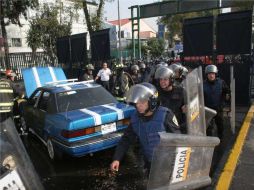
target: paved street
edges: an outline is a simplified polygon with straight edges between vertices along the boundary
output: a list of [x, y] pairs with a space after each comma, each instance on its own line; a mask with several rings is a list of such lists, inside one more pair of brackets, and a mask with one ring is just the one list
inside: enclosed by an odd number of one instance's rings
[[[117, 174], [113, 174], [109, 169], [109, 168], [114, 151], [114, 149], [112, 149], [96, 153], [92, 156], [88, 155], [81, 158], [73, 158], [67, 157], [62, 161], [53, 163], [48, 157], [46, 148], [36, 137], [30, 136], [23, 137], [23, 141], [30, 157], [41, 180], [46, 190], [61, 190], [66, 190], [73, 189], [77, 190], [88, 189], [95, 189], [93, 190], [102, 189], [134, 189], [145, 189], [145, 186], [143, 185], [142, 168], [137, 166], [136, 162], [142, 164], [141, 160], [134, 156], [133, 151], [129, 151], [129, 152], [121, 166], [120, 170]], [[138, 152], [134, 154], [138, 156]]]

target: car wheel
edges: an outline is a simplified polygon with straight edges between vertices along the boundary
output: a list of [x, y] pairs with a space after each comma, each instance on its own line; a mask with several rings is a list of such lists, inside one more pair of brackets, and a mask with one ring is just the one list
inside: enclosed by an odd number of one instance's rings
[[20, 119], [20, 129], [22, 133], [28, 133], [29, 131], [29, 127], [27, 125], [23, 116], [21, 116]]
[[62, 158], [62, 154], [58, 151], [56, 150], [53, 144], [51, 139], [49, 138], [47, 141], [47, 148], [48, 154], [51, 160], [61, 160]]

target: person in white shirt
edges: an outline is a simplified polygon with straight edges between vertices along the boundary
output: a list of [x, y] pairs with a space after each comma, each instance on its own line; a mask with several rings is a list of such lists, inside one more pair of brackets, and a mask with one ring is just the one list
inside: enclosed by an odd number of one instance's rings
[[103, 64], [103, 68], [99, 70], [99, 71], [95, 79], [96, 82], [99, 78], [100, 78], [102, 86], [109, 91], [110, 90], [109, 85], [110, 75], [112, 74], [110, 69], [107, 67], [107, 63], [105, 61]]

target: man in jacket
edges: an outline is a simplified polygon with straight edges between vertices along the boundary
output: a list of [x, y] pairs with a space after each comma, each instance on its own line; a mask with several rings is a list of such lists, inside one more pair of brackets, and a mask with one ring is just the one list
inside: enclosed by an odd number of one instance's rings
[[159, 106], [158, 97], [158, 92], [152, 84], [148, 83], [143, 83], [132, 86], [126, 95], [126, 102], [134, 104], [136, 108], [136, 112], [132, 115], [130, 124], [121, 139], [116, 149], [111, 166], [111, 170], [115, 171], [119, 170], [120, 163], [124, 155], [127, 151], [129, 147], [135, 140], [137, 137], [140, 142], [144, 157], [145, 168], [149, 174], [153, 154], [154, 148], [158, 145], [160, 141], [159, 132], [163, 131], [180, 133], [178, 124], [176, 119], [173, 113], [168, 109], [164, 107]]
[[[206, 79], [204, 82], [203, 88], [204, 92], [204, 98], [205, 106], [206, 106], [213, 109], [217, 111], [217, 115], [215, 117], [215, 121], [217, 128], [218, 137], [222, 140], [224, 132], [223, 115], [223, 108], [225, 104], [225, 101], [230, 99], [230, 90], [226, 84], [225, 81], [217, 77], [218, 71], [217, 67], [214, 65], [207, 65], [205, 69]], [[211, 125], [207, 130], [207, 135], [211, 136], [213, 130]]]
[[94, 66], [92, 64], [88, 64], [87, 66], [86, 64], [86, 69], [85, 73], [81, 76], [80, 81], [83, 81], [94, 80], [93, 74]]
[[6, 74], [6, 76], [5, 75], [2, 71], [1, 73], [0, 84], [0, 116], [1, 122], [9, 118], [10, 117], [12, 117], [13, 105], [13, 100], [14, 96], [13, 91], [12, 81], [11, 81], [5, 77], [10, 77], [12, 75], [11, 77], [14, 77], [14, 74], [10, 73]]
[[175, 86], [173, 85], [174, 81], [174, 73], [170, 68], [163, 66], [161, 66], [156, 70], [155, 75], [155, 79], [159, 80], [159, 85], [158, 89], [159, 93], [159, 98], [161, 105], [170, 109], [171, 109], [174, 114], [175, 114], [181, 128], [182, 133], [186, 133], [186, 123], [185, 125], [186, 120], [185, 111], [184, 92], [183, 88], [180, 86]]

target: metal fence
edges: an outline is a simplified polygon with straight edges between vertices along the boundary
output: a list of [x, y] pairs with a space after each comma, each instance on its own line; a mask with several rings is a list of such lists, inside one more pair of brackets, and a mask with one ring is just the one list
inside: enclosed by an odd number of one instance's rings
[[56, 57], [53, 61], [52, 61], [48, 55], [46, 53], [42, 52], [31, 53], [27, 52], [23, 52], [21, 53], [9, 53], [7, 56], [7, 57], [9, 65], [8, 67], [6, 63], [6, 58], [5, 56], [1, 56], [0, 60], [0, 64], [1, 68], [6, 69], [10, 69], [14, 70], [17, 75], [17, 80], [22, 80], [23, 78], [21, 72], [22, 69], [37, 66], [58, 66], [58, 62]]

